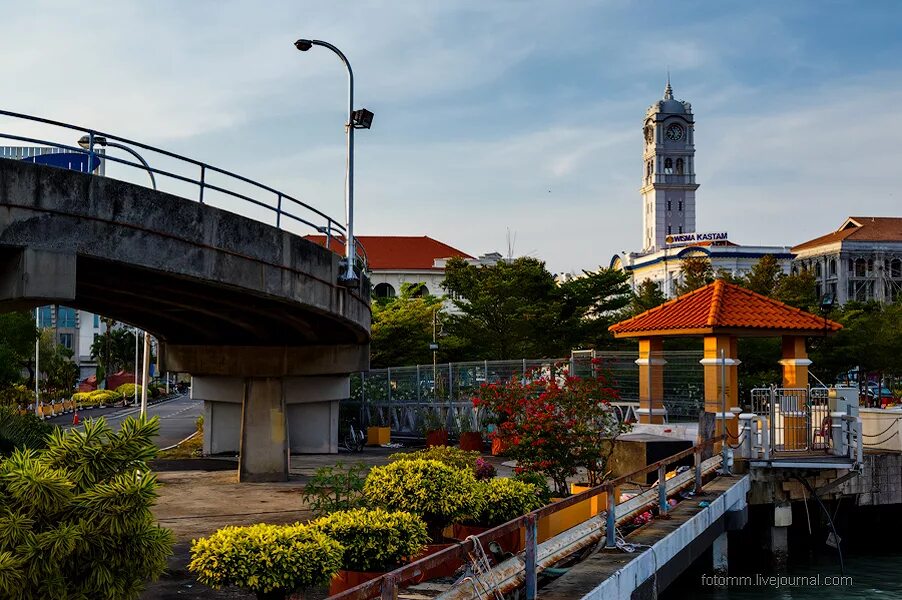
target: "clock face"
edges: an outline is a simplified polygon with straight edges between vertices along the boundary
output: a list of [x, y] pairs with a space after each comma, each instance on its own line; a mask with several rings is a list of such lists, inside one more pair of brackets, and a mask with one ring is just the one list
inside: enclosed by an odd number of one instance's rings
[[666, 130], [666, 134], [669, 139], [675, 141], [680, 140], [683, 135], [683, 130], [681, 126], [677, 124], [671, 124]]

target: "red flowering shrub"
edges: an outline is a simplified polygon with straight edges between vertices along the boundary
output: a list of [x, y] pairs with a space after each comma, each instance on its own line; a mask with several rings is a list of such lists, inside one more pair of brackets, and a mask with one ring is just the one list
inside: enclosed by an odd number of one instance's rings
[[492, 438], [501, 438], [509, 448], [509, 454], [516, 459], [519, 471], [537, 471], [545, 474], [554, 481], [556, 495], [567, 495], [567, 478], [577, 473], [578, 466], [586, 469], [590, 485], [599, 485], [606, 476], [607, 464], [613, 449], [612, 440], [630, 426], [619, 422], [610, 404], [620, 396], [599, 364], [595, 376], [583, 378], [569, 375], [565, 369], [559, 366], [513, 378], [502, 384], [484, 384], [472, 399], [474, 407], [487, 409], [495, 414], [499, 425], [492, 434]]

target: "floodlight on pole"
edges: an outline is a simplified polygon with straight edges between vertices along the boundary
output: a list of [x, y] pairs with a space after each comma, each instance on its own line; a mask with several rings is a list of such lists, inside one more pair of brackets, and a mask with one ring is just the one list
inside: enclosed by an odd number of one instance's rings
[[353, 106], [353, 71], [347, 58], [335, 45], [319, 40], [298, 39], [294, 44], [298, 51], [305, 52], [316, 46], [321, 46], [327, 48], [336, 54], [343, 62], [348, 72], [348, 104], [347, 121], [345, 125], [347, 136], [347, 152], [345, 181], [346, 223], [346, 240], [345, 249], [346, 271], [339, 279], [346, 285], [355, 285], [358, 280], [354, 267], [356, 260], [356, 241], [354, 235], [354, 129], [370, 129], [373, 118], [373, 113], [365, 109], [355, 110]]

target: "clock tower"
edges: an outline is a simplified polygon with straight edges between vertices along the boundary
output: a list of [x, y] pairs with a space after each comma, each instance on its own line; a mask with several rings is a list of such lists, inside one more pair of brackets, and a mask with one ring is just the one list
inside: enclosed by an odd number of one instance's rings
[[655, 103], [647, 110], [644, 123], [644, 160], [643, 183], [640, 191], [643, 199], [643, 252], [653, 252], [663, 248], [668, 235], [673, 234], [695, 232], [695, 192], [699, 186], [695, 182], [694, 157], [694, 120], [690, 103], [674, 99], [671, 85], [668, 77], [663, 99]]

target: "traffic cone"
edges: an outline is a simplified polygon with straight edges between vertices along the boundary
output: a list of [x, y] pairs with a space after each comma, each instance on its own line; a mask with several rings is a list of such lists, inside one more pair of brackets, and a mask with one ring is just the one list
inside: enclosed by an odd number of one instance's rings
[[73, 419], [73, 426], [78, 426], [80, 421], [80, 419], [76, 408]]

